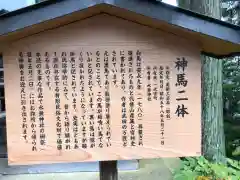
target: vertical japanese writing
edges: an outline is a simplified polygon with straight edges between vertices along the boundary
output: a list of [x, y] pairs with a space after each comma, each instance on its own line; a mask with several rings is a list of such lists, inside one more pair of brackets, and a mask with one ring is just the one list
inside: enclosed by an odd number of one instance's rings
[[45, 72], [44, 70], [46, 79], [46, 84], [48, 87], [50, 91], [51, 89], [51, 83], [50, 79], [51, 75], [50, 64], [50, 59], [48, 51], [47, 53], [46, 51], [44, 55], [45, 57]]
[[126, 81], [125, 80], [126, 70], [125, 65], [126, 67], [125, 60], [125, 56], [124, 51], [120, 51], [120, 66], [121, 80], [121, 88], [125, 93], [126, 87]]
[[85, 93], [85, 89], [84, 72], [85, 74], [84, 65], [84, 61], [82, 52], [80, 52], [79, 59], [79, 80], [80, 80], [79, 84], [80, 90], [80, 100], [81, 118], [81, 128], [82, 132], [81, 136], [82, 138], [81, 140], [82, 144], [82, 148], [85, 149], [87, 148], [87, 132], [86, 111], [86, 106]]
[[166, 72], [165, 76], [166, 82], [165, 89], [166, 87], [165, 91], [166, 89], [166, 119], [169, 120], [171, 119], [170, 113], [171, 115], [170, 106], [170, 67], [168, 66], [166, 66]]
[[137, 95], [137, 99], [136, 106], [137, 112], [138, 130], [138, 135], [139, 139], [138, 140], [138, 144], [139, 146], [143, 146], [143, 126], [142, 122], [143, 118], [143, 105], [142, 98], [143, 100], [142, 89], [143, 89], [142, 84], [142, 71], [143, 73], [142, 66], [142, 61], [141, 52], [138, 50], [136, 53], [137, 57], [136, 61], [136, 65], [137, 69], [136, 68], [137, 74], [136, 78], [137, 80], [137, 91], [136, 89]]
[[35, 103], [36, 105], [35, 99], [35, 95], [34, 90], [35, 92], [34, 86], [34, 82], [32, 62], [32, 53], [30, 52], [27, 53], [28, 61], [28, 65], [29, 85], [31, 91], [29, 96], [30, 104], [30, 117], [32, 133], [31, 137], [32, 141], [32, 151], [37, 151], [37, 146], [36, 137], [37, 139], [36, 132], [36, 112]]
[[164, 125], [165, 127], [164, 118], [164, 68], [165, 67], [161, 66], [159, 68], [159, 93], [160, 97], [159, 95], [160, 105], [160, 119], [161, 129], [160, 127], [161, 135], [161, 145], [164, 145], [165, 144], [164, 137]]
[[60, 87], [59, 89], [60, 81], [60, 73], [59, 60], [56, 52], [54, 52], [53, 63], [54, 75], [55, 93], [55, 106], [56, 124], [57, 142], [57, 148], [58, 150], [62, 150], [62, 127], [61, 118], [60, 97]]
[[[68, 65], [67, 54], [66, 52], [62, 52], [61, 56], [62, 64], [62, 75], [63, 91], [65, 99], [66, 102], [69, 99], [68, 94]], [[70, 136], [70, 128], [69, 111], [69, 107], [68, 103], [65, 103], [64, 106], [64, 124], [65, 130], [64, 128], [65, 149], [67, 150], [71, 149], [71, 148], [70, 141], [71, 143]]]
[[74, 145], [74, 149], [78, 149], [79, 148], [78, 129], [79, 124], [78, 124], [77, 107], [77, 94], [76, 90], [77, 86], [76, 81], [76, 61], [75, 52], [70, 52], [70, 56], [71, 70], [71, 77], [72, 83], [71, 81], [72, 93], [72, 102], [73, 114], [72, 118], [73, 126], [73, 131]]
[[146, 69], [147, 69], [146, 73], [147, 72], [146, 76], [147, 74], [147, 99], [148, 101], [152, 101], [152, 94], [151, 79], [151, 67], [149, 66], [148, 65]]
[[28, 129], [27, 122], [27, 117], [26, 106], [27, 102], [26, 97], [26, 83], [24, 69], [24, 57], [22, 52], [20, 52], [19, 55], [18, 60], [19, 64], [20, 76], [20, 94], [21, 108], [22, 124], [22, 136], [24, 139], [26, 143], [27, 141], [27, 127]]
[[92, 56], [92, 52], [87, 52], [87, 56], [88, 74], [88, 95], [89, 99], [88, 110], [89, 108], [88, 114], [89, 118], [89, 123], [90, 139], [89, 138], [90, 144], [90, 148], [94, 148], [95, 146], [95, 131], [94, 124], [95, 126], [94, 117], [94, 108], [93, 99], [94, 95], [93, 88], [93, 67]]
[[99, 138], [98, 146], [99, 148], [103, 148], [103, 129], [104, 131], [103, 122], [103, 103], [103, 99], [101, 89], [102, 85], [101, 84], [101, 66], [100, 53], [98, 50], [96, 53], [96, 80], [98, 89], [97, 98], [97, 108], [96, 106], [97, 114], [97, 120], [98, 126], [97, 130], [98, 140]]
[[97, 85], [99, 89], [102, 87], [101, 82], [101, 64], [100, 55], [100, 51], [97, 51], [96, 54], [96, 79]]
[[39, 126], [40, 128], [40, 145], [42, 146], [46, 144], [45, 126], [44, 121], [44, 115], [43, 98], [43, 85], [42, 78], [43, 80], [42, 63], [42, 58], [40, 53], [36, 53], [36, 63], [37, 77], [37, 81], [38, 103], [39, 104], [38, 109]]
[[131, 146], [136, 146], [135, 128], [135, 116], [134, 112], [135, 108], [134, 103], [134, 89], [133, 68], [133, 51], [128, 51], [128, 67], [129, 85], [129, 108], [130, 130], [130, 142]]
[[157, 66], [154, 66], [153, 69], [152, 74], [153, 84], [153, 88], [152, 92], [153, 94], [153, 98], [154, 100], [158, 100], [158, 90], [157, 75]]
[[104, 57], [104, 72], [105, 80], [104, 84], [105, 88], [105, 110], [106, 126], [106, 141], [107, 139], [106, 145], [107, 147], [111, 146], [111, 136], [110, 119], [110, 94], [109, 77], [109, 53], [106, 51], [105, 50]]
[[[126, 98], [127, 97], [123, 96], [121, 98], [121, 105], [122, 109], [121, 107], [122, 119], [122, 135], [123, 147], [126, 147], [127, 145], [127, 117], [126, 102]], [[121, 89], [125, 92], [126, 87], [125, 76], [126, 72], [125, 63], [125, 56], [124, 51], [120, 51], [120, 66], [121, 82]]]
[[[178, 91], [179, 97], [176, 98], [176, 101], [187, 101], [188, 99], [189, 98], [183, 95], [186, 93], [186, 89], [185, 88], [187, 87], [188, 81], [186, 78], [186, 74], [185, 71], [188, 65], [188, 61], [183, 57], [181, 58], [177, 58], [177, 61], [175, 63], [175, 67], [177, 70], [178, 71], [177, 76], [177, 81], [175, 85], [177, 87], [179, 87]], [[189, 114], [187, 110], [188, 108], [182, 103], [183, 104], [178, 104], [177, 107], [175, 114], [179, 117], [182, 116], [184, 119], [185, 115], [187, 115]]]
[[116, 53], [115, 49], [112, 53], [112, 66], [113, 64], [112, 73], [112, 81], [115, 87], [117, 87], [117, 66], [116, 68], [117, 62]]
[[124, 96], [123, 95], [121, 99], [122, 103], [121, 102], [122, 110], [122, 135], [123, 147], [126, 147], [127, 145], [127, 121], [126, 106], [126, 97]]
[[29, 97], [30, 103], [30, 117], [32, 133], [31, 137], [32, 141], [32, 151], [37, 151], [37, 149], [36, 144], [37, 146], [36, 137], [36, 111], [35, 104], [34, 81], [33, 75], [32, 58], [32, 53], [30, 52], [27, 53], [28, 61], [28, 80], [30, 91]]

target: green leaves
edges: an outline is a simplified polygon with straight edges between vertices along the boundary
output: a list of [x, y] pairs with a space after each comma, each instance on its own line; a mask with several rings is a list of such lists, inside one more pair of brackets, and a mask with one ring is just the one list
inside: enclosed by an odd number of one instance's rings
[[221, 179], [240, 180], [240, 163], [231, 159], [227, 159], [227, 164], [215, 163], [211, 163], [203, 157], [201, 157], [203, 156], [195, 158], [191, 157], [184, 158], [182, 161], [182, 167], [178, 170], [174, 172], [174, 180], [193, 180], [197, 178], [198, 177], [204, 177], [209, 180], [210, 177], [212, 180]]
[[240, 57], [237, 57], [229, 59], [223, 61], [223, 89], [224, 111], [225, 130], [226, 146], [226, 152], [228, 157], [239, 156], [240, 156], [240, 152], [235, 143], [236, 140], [240, 140], [240, 136], [239, 132], [240, 128], [239, 124], [237, 123], [240, 119]]
[[198, 174], [197, 173], [190, 170], [185, 170], [181, 172], [182, 173], [177, 174], [174, 176], [174, 180], [193, 180], [197, 178], [198, 176]]
[[236, 147], [236, 148], [232, 153], [233, 156], [240, 156], [240, 146]]
[[236, 169], [237, 171], [238, 169], [240, 173], [240, 162], [238, 161], [237, 161], [227, 158], [227, 161], [228, 165]]
[[233, 59], [228, 59], [223, 61], [223, 95], [225, 103], [227, 103], [228, 101], [229, 106], [225, 108], [227, 110], [225, 115], [231, 115], [231, 116], [235, 113], [240, 113], [238, 107], [238, 102], [240, 98], [240, 66], [237, 58], [231, 58]]
[[228, 167], [225, 166], [220, 164], [211, 164], [211, 166], [210, 166], [213, 172], [214, 176], [216, 176], [216, 178], [225, 178], [229, 176], [229, 172]]

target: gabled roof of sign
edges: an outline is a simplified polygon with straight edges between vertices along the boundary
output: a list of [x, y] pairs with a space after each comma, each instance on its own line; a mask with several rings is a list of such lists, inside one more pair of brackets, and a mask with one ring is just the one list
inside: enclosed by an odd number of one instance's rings
[[240, 27], [187, 10], [169, 5], [153, 0], [49, 0], [51, 1], [46, 1], [1, 15], [0, 18], [0, 45], [4, 43], [25, 37], [45, 30], [54, 28], [101, 13], [106, 13], [148, 26], [166, 31], [186, 38], [195, 40], [200, 43], [203, 53], [220, 58], [240, 54]]

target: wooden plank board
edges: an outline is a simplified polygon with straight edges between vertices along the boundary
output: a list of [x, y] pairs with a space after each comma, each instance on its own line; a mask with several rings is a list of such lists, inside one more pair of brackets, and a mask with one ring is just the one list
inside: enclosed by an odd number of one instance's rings
[[170, 34], [114, 17], [107, 15], [100, 15], [71, 24], [62, 27], [24, 38], [11, 44], [8, 50], [2, 54], [4, 58], [7, 129], [9, 164], [15, 165], [22, 164], [40, 164], [66, 162], [78, 162], [151, 158], [164, 157], [197, 156], [201, 155], [201, 73], [200, 48], [194, 43]]

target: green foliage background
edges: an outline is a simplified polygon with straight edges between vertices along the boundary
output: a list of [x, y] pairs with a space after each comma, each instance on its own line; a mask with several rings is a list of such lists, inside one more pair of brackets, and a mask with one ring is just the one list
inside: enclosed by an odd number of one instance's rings
[[240, 160], [240, 106], [240, 58], [236, 56], [236, 58], [229, 59], [224, 61], [223, 64], [223, 89], [224, 111], [225, 133], [226, 141], [226, 148], [227, 156], [230, 157]]
[[204, 157], [200, 156], [202, 157], [194, 158], [184, 158], [182, 159], [182, 163], [179, 169], [175, 170], [174, 171], [174, 180], [193, 180], [197, 179], [201, 177], [202, 180], [206, 179], [207, 180], [240, 180], [240, 162], [231, 159], [227, 159], [227, 164], [216, 163], [212, 163], [207, 160]]

